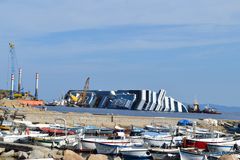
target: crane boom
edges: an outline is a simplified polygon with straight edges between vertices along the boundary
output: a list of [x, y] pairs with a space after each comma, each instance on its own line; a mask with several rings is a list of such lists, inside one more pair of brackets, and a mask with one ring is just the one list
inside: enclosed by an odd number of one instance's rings
[[81, 91], [79, 95], [73, 95], [70, 91], [68, 94], [69, 98], [70, 96], [71, 102], [69, 103], [77, 104], [75, 105], [82, 106], [86, 106], [87, 92], [89, 89], [89, 84], [90, 78], [88, 77], [85, 82], [83, 90]]
[[86, 101], [85, 103], [87, 96], [87, 90], [89, 90], [89, 85], [90, 77], [88, 77], [85, 82], [85, 84], [82, 92], [81, 92], [77, 103], [78, 103], [79, 106], [81, 106], [85, 105]]

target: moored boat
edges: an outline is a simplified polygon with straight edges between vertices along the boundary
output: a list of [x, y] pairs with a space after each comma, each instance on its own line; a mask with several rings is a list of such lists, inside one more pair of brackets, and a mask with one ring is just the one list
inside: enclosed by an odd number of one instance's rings
[[151, 153], [150, 153], [148, 149], [144, 148], [124, 148], [120, 149], [120, 155], [124, 158], [122, 159], [130, 160], [128, 159], [135, 160], [143, 160], [143, 159], [145, 160], [152, 159]]
[[68, 135], [72, 135], [76, 134], [76, 132], [72, 130], [63, 128], [61, 127], [41, 127], [43, 128], [38, 128], [44, 133], [48, 133], [50, 135], [55, 135], [53, 134], [58, 135], [63, 135], [67, 134]]
[[140, 143], [144, 143], [143, 136], [143, 135], [145, 131], [143, 128], [133, 127], [132, 127], [129, 137], [130, 136], [129, 138], [131, 139], [131, 142]]
[[62, 148], [75, 149], [77, 147], [78, 143], [78, 139], [76, 135], [71, 135], [67, 136], [61, 136], [53, 137], [55, 136], [51, 137], [50, 136], [42, 137], [34, 137], [32, 138], [32, 142], [37, 145], [40, 145], [45, 147], [54, 148]]
[[112, 155], [119, 154], [119, 151], [124, 148], [134, 147], [138, 147], [142, 146], [142, 144], [134, 143], [123, 142], [121, 143], [116, 143], [118, 144], [114, 143], [109, 144], [103, 143], [96, 143], [96, 149], [98, 154], [108, 154]]
[[237, 148], [240, 144], [240, 140], [237, 140], [233, 141], [218, 143], [208, 143], [207, 146], [209, 151], [212, 152], [232, 152], [237, 149]]
[[3, 130], [10, 130], [13, 126], [15, 124], [11, 121], [5, 120], [1, 120], [0, 123], [1, 121], [0, 125], [0, 129]]
[[128, 139], [113, 139], [97, 138], [85, 138], [81, 139], [79, 147], [79, 150], [84, 151], [92, 151], [96, 149], [96, 143], [114, 144], [130, 143], [130, 140]]
[[219, 143], [233, 141], [233, 137], [231, 136], [221, 135], [223, 134], [217, 133], [203, 133], [205, 134], [198, 135], [193, 138], [191, 137], [189, 137], [183, 140], [183, 147], [193, 147], [199, 149], [207, 149], [207, 145], [210, 143]]
[[159, 147], [174, 146], [180, 146], [182, 142], [183, 137], [181, 136], [175, 136], [177, 137], [168, 135], [167, 136], [163, 136], [151, 137], [145, 137], [144, 139], [144, 143], [148, 145], [150, 147]]
[[150, 152], [154, 160], [161, 160], [166, 159], [170, 157], [174, 158], [172, 157], [178, 158], [179, 156], [179, 148], [170, 148], [166, 149], [155, 147], [157, 148], [152, 148], [151, 147]]
[[179, 152], [181, 160], [207, 160], [207, 155], [203, 153], [196, 150], [180, 150]]
[[43, 134], [39, 132], [33, 131], [29, 131], [27, 132], [22, 132], [21, 134], [17, 133], [17, 134], [12, 133], [4, 134], [4, 133], [2, 134], [1, 132], [0, 137], [0, 141], [13, 143], [16, 142], [27, 142], [30, 138], [35, 137], [42, 137], [47, 136], [47, 134]]

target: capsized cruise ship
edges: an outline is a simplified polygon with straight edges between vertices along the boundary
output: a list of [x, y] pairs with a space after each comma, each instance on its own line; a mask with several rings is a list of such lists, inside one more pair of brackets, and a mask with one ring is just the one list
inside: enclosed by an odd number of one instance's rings
[[[187, 107], [182, 103], [169, 96], [166, 96], [166, 91], [162, 89], [158, 92], [157, 92], [150, 90], [122, 90], [110, 91], [94, 90], [90, 90], [86, 91], [85, 96], [84, 105], [82, 105], [82, 106], [87, 107], [98, 108], [121, 109], [137, 110], [148, 111], [171, 112], [188, 112]], [[67, 104], [77, 106], [81, 106], [78, 102], [77, 103], [76, 97], [81, 97], [81, 96], [84, 91], [82, 90], [69, 90], [65, 96], [65, 100], [67, 101]]]

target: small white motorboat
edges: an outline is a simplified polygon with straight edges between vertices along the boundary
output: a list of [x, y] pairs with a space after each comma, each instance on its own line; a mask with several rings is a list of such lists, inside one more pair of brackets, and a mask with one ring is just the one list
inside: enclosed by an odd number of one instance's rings
[[109, 154], [113, 155], [115, 154], [119, 154], [119, 151], [124, 148], [135, 147], [141, 147], [142, 145], [143, 144], [135, 143], [123, 142], [121, 143], [96, 143], [96, 149], [98, 154]]
[[181, 144], [182, 142], [183, 137], [181, 136], [177, 136], [173, 137], [170, 135], [165, 135], [167, 136], [163, 136], [149, 137], [145, 137], [144, 139], [144, 143], [148, 145], [150, 147], [161, 147], [165, 145], [170, 146], [177, 146]]
[[224, 142], [220, 143], [222, 142], [218, 143], [208, 143], [207, 146], [209, 151], [212, 152], [232, 152], [236, 149], [233, 147], [237, 145], [238, 147], [240, 144], [240, 140], [236, 140], [234, 141]]
[[196, 150], [180, 150], [179, 152], [180, 156], [180, 159], [183, 160], [207, 160], [207, 155], [201, 152], [199, 152]]
[[84, 151], [92, 151], [96, 149], [96, 143], [114, 144], [130, 143], [130, 140], [128, 139], [112, 139], [96, 138], [85, 138], [81, 139], [79, 146], [79, 150]]
[[179, 148], [172, 148], [166, 149], [155, 147], [157, 148], [152, 148], [151, 147], [150, 152], [154, 160], [159, 160], [166, 159], [172, 157], [179, 157]]
[[25, 142], [29, 140], [30, 138], [35, 137], [41, 137], [48, 136], [48, 134], [44, 134], [37, 131], [31, 131], [25, 132], [25, 131], [20, 134], [21, 133], [10, 133], [10, 132], [8, 133], [0, 132], [0, 141], [13, 143], [16, 142]]
[[38, 137], [33, 137], [32, 140], [34, 144], [39, 145], [46, 147], [57, 148], [62, 148], [75, 149], [77, 146], [79, 142], [78, 141], [78, 136], [76, 135], [70, 135], [66, 136], [54, 136]]

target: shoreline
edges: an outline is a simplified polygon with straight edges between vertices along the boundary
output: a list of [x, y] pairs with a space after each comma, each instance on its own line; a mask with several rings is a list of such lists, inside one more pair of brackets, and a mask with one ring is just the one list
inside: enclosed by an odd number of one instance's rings
[[[158, 114], [154, 113], [147, 113], [153, 115], [149, 116], [141, 116], [136, 113], [144, 113], [143, 111], [139, 111], [118, 110], [114, 110], [115, 112], [130, 112], [137, 115], [127, 115], [115, 114], [111, 113], [113, 110], [105, 109], [109, 114], [104, 114], [104, 110], [97, 109], [97, 114], [87, 112], [88, 108], [71, 108], [67, 111], [61, 110], [61, 107], [57, 106], [51, 107], [55, 109], [60, 109], [60, 111], [53, 111], [49, 110], [45, 111], [39, 109], [39, 108], [21, 105], [12, 101], [7, 100], [4, 106], [14, 109], [10, 112], [14, 112], [17, 108], [19, 114], [23, 114], [27, 117], [24, 119], [36, 123], [55, 123], [55, 119], [62, 118], [66, 120], [68, 127], [72, 127], [77, 124], [78, 125], [84, 125], [82, 126], [93, 125], [99, 127], [104, 127], [113, 128], [117, 125], [127, 128], [131, 126], [142, 127], [153, 124], [159, 125], [170, 126], [176, 126], [178, 121], [182, 119], [186, 119], [197, 122], [198, 124], [202, 124], [203, 119], [216, 119], [211, 114], [204, 114], [208, 117], [202, 118], [196, 117], [197, 113], [187, 113], [187, 115], [192, 115], [192, 117], [185, 117], [183, 113], [166, 113], [160, 114], [164, 116], [154, 116]], [[217, 119], [220, 125], [226, 122], [232, 124], [237, 123], [235, 122], [240, 122], [239, 120]], [[215, 128], [218, 130], [224, 130], [223, 126]], [[182, 115], [182, 117], [172, 117], [175, 115]], [[201, 125], [201, 127], [205, 127], [210, 128], [210, 126]], [[78, 110], [78, 111], [71, 112], [71, 109]], [[90, 108], [90, 110], [94, 110], [94, 108]], [[171, 116], [165, 116], [163, 115], [173, 115]]]
[[[88, 126], [88, 125], [93, 126], [102, 127], [113, 128], [117, 125], [121, 127], [128, 128], [132, 127], [130, 126], [140, 127], [144, 128], [146, 125], [167, 126], [176, 126], [179, 120], [183, 119], [181, 118], [165, 117], [145, 117], [133, 116], [111, 115], [96, 115], [88, 113], [75, 113], [71, 112], [65, 113], [49, 111], [42, 111], [32, 108], [34, 109], [27, 110], [23, 110], [19, 113], [27, 115], [25, 119], [34, 123], [55, 123], [55, 119], [57, 119], [62, 118], [66, 120], [67, 124], [67, 126], [72, 127], [75, 125]], [[205, 121], [200, 119], [193, 119], [195, 118], [189, 119], [190, 118], [187, 119], [193, 121], [197, 122], [197, 126], [203, 128], [205, 128], [211, 130], [217, 130], [222, 132], [226, 132], [226, 130], [223, 126], [224, 123], [228, 123], [232, 124], [240, 121], [232, 120], [216, 120], [218, 121], [218, 125], [216, 126]]]
[[177, 123], [181, 118], [158, 117], [150, 117], [132, 116], [112, 115], [98, 115], [87, 113], [75, 113], [71, 112], [65, 113], [49, 111], [43, 111], [27, 112], [25, 111], [22, 113], [26, 115], [26, 120], [33, 121], [31, 122], [50, 123], [54, 123], [55, 119], [60, 118], [64, 118], [69, 126], [74, 126], [74, 124], [80, 124], [85, 126], [90, 125], [94, 125], [100, 127], [104, 126], [105, 127], [113, 128], [115, 125], [119, 125], [125, 127], [134, 126], [143, 127], [146, 125], [152, 124], [153, 123], [157, 124], [172, 125], [176, 125]]
[[[177, 117], [155, 117], [137, 116], [133, 116], [110, 114], [95, 114], [83, 112], [62, 112], [56, 111], [42, 110], [39, 108], [27, 106], [19, 106], [16, 105], [12, 106], [8, 106], [8, 108], [12, 108], [9, 111], [14, 114], [15, 113], [26, 116], [23, 120], [30, 121], [33, 123], [55, 123], [62, 124], [64, 123], [56, 120], [62, 118], [66, 120], [67, 127], [74, 127], [74, 125], [89, 126], [89, 125], [99, 127], [103, 127], [112, 128], [112, 129], [116, 126], [122, 127], [126, 129], [126, 130], [131, 129], [132, 126], [144, 128], [147, 125], [151, 125], [171, 127], [176, 127], [179, 120], [184, 119]], [[74, 153], [73, 151], [65, 150], [66, 151], [55, 149], [53, 150], [48, 148], [42, 147], [36, 148], [32, 145], [12, 144], [2, 142], [2, 147], [4, 148], [4, 152], [1, 154], [8, 154], [12, 153], [12, 155], [7, 157], [12, 157], [17, 155], [18, 157], [24, 153], [26, 157], [28, 157], [36, 155], [37, 159], [41, 153], [41, 157], [46, 157], [50, 155], [53, 157], [61, 157], [70, 156], [65, 153], [70, 152], [80, 157], [79, 153]], [[222, 132], [227, 133], [226, 127], [225, 129], [223, 124], [228, 123], [233, 124], [240, 121], [234, 120], [217, 120], [217, 123], [209, 123], [209, 121], [202, 120], [198, 118], [184, 118], [196, 123], [198, 127], [208, 129], [213, 132], [213, 130]], [[30, 147], [32, 151], [25, 151], [23, 146]], [[89, 157], [94, 156], [93, 154], [89, 153], [87, 157], [82, 159], [89, 159]], [[4, 112], [4, 106], [0, 113], [3, 114]], [[16, 150], [12, 149], [12, 145], [16, 148]], [[105, 155], [100, 155], [105, 156], [107, 160], [109, 158]], [[16, 109], [20, 109], [17, 111], [16, 113]], [[11, 148], [12, 150], [8, 149]]]
[[[63, 113], [73, 112], [74, 113], [88, 113], [98, 115], [116, 115], [125, 116], [144, 117], [152, 117], [150, 118], [159, 117], [173, 118], [188, 119], [205, 119], [210, 118], [220, 120], [230, 120], [239, 121], [240, 119], [238, 115], [234, 115], [233, 113], [229, 112], [230, 113], [225, 112], [222, 114], [216, 114], [196, 113], [191, 113], [171, 112], [162, 112], [148, 111], [128, 110], [115, 109], [95, 108], [85, 108], [75, 107], [57, 106], [46, 106], [48, 111], [55, 111]], [[99, 113], [100, 111], [101, 113], [101, 114]]]

